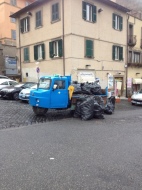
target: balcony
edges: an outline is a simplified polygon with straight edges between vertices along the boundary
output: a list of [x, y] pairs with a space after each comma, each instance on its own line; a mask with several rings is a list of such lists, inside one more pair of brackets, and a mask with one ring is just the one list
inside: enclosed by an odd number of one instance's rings
[[128, 45], [133, 47], [134, 46], [136, 45], [137, 40], [136, 39], [136, 35], [129, 35], [128, 38]]
[[127, 66], [128, 64], [128, 67], [138, 67], [138, 68], [142, 67], [142, 63], [140, 63], [128, 62]]

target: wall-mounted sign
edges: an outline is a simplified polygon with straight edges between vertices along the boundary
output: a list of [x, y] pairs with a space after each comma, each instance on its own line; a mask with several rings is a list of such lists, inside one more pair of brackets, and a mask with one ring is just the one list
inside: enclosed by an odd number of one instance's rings
[[132, 78], [128, 78], [127, 81], [127, 88], [131, 88], [132, 86]]
[[113, 87], [114, 79], [112, 75], [108, 75], [108, 89], [113, 89]]

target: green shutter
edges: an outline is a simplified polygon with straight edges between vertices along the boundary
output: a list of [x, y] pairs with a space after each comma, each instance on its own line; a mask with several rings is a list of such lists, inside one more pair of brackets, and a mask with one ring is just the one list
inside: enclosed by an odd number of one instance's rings
[[28, 61], [29, 59], [29, 48], [24, 48], [24, 61]]
[[92, 6], [93, 11], [92, 12], [92, 21], [95, 22], [96, 22], [96, 16], [97, 18], [96, 12], [96, 8], [97, 10], [96, 6]]
[[27, 26], [28, 32], [30, 29], [30, 19], [31, 18], [27, 17]]
[[23, 18], [20, 22], [21, 32], [22, 34], [24, 31], [24, 25]]
[[112, 19], [112, 25], [115, 30], [115, 14], [113, 12]]
[[112, 46], [112, 59], [115, 60], [115, 46]]
[[63, 52], [62, 48], [63, 50], [62, 45], [62, 39], [58, 41], [58, 47], [59, 45], [58, 49], [59, 53], [58, 51], [59, 57], [61, 57], [63, 56], [63, 54], [62, 50]]
[[49, 42], [49, 52], [50, 58], [53, 58], [54, 57], [53, 46], [53, 42]]
[[38, 60], [38, 46], [34, 46], [34, 60]]
[[93, 41], [91, 40], [86, 40], [86, 57], [90, 57], [88, 58], [93, 57]]
[[123, 28], [123, 19], [124, 18], [120, 17], [119, 28], [121, 32]]
[[45, 48], [44, 44], [40, 45], [42, 46], [42, 59], [45, 59]]
[[119, 47], [119, 59], [120, 61], [123, 60], [123, 47]]
[[83, 19], [87, 20], [86, 19], [86, 2], [82, 2], [82, 15]]
[[24, 61], [28, 60], [26, 58], [26, 48], [24, 48]]

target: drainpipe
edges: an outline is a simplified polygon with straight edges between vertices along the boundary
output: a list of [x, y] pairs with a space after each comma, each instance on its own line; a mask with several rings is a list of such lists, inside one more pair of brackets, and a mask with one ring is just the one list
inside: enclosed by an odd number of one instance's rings
[[127, 42], [126, 49], [126, 65], [127, 63], [126, 70], [126, 97], [128, 97], [127, 86], [128, 72], [128, 34], [129, 20], [129, 16], [128, 14], [127, 23], [127, 37], [126, 44]]
[[20, 28], [21, 30], [20, 23], [20, 17], [19, 19], [19, 58], [20, 68], [20, 72], [21, 76], [20, 77], [20, 81], [22, 81], [22, 73], [21, 60], [21, 46], [20, 33]]
[[62, 28], [63, 42], [62, 46], [63, 56], [63, 74], [65, 77], [65, 48], [64, 35], [64, 0], [62, 0]]

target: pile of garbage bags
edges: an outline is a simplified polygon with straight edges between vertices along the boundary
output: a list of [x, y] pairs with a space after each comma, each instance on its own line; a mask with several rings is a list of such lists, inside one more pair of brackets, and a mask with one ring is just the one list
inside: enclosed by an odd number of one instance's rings
[[80, 94], [77, 100], [76, 105], [75, 111], [74, 113], [74, 117], [76, 118], [80, 117], [83, 120], [89, 120], [95, 118], [100, 119], [104, 119], [104, 114], [112, 114], [114, 112], [115, 106], [115, 97], [111, 97], [107, 99], [107, 103], [105, 105], [102, 97], [97, 95], [92, 95]]

